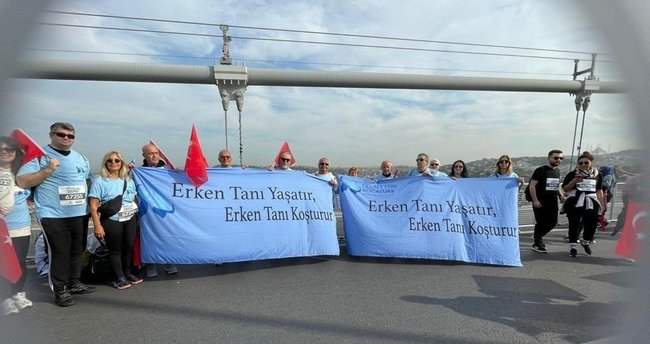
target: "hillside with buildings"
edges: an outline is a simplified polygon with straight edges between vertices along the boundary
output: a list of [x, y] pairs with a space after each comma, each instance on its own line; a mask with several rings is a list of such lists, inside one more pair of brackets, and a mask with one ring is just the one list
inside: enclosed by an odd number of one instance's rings
[[[628, 150], [612, 153], [606, 153], [602, 150], [593, 152], [596, 166], [618, 166], [622, 168], [624, 172], [628, 172], [634, 174], [639, 170], [639, 166], [645, 159], [645, 152], [641, 150]], [[524, 177], [527, 182], [534, 170], [536, 168], [547, 163], [547, 158], [544, 156], [532, 157], [526, 156], [524, 157], [511, 157], [514, 163], [514, 170], [519, 176]], [[496, 162], [498, 157], [484, 159], [466, 162], [469, 171], [470, 177], [484, 177], [494, 172]], [[379, 166], [375, 167], [360, 167], [360, 177], [371, 177], [379, 173]], [[561, 166], [563, 175], [568, 172], [571, 159], [567, 154]], [[331, 171], [336, 175], [347, 174], [348, 167], [330, 167]], [[397, 169], [402, 176], [415, 167], [413, 166], [407, 166], [399, 165], [392, 168]], [[293, 166], [293, 170], [303, 170], [312, 173], [317, 170], [316, 166]], [[451, 169], [451, 162], [444, 162], [440, 170], [448, 174]], [[575, 165], [578, 157], [574, 157], [573, 164]], [[624, 181], [625, 175], [620, 176], [621, 181]]]

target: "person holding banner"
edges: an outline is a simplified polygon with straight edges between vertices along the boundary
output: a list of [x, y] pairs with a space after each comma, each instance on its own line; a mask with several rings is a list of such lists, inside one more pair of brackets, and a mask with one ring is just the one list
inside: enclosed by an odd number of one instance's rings
[[231, 153], [227, 150], [224, 149], [219, 152], [218, 156], [218, 160], [220, 164], [214, 167], [225, 168], [231, 168], [232, 166], [232, 157]]
[[563, 154], [561, 150], [551, 150], [548, 154], [548, 161], [547, 165], [541, 166], [534, 171], [529, 183], [529, 187], [536, 224], [534, 228], [534, 242], [531, 248], [535, 251], [542, 253], [548, 253], [542, 238], [547, 234], [557, 225], [558, 211], [558, 196], [562, 202], [564, 198], [560, 192], [560, 171], [558, 167], [563, 159]]
[[276, 169], [288, 171], [292, 170], [290, 166], [293, 158], [291, 153], [288, 151], [283, 151], [279, 153], [278, 157], [277, 162], [269, 166], [268, 170], [272, 171]]
[[75, 130], [71, 123], [57, 122], [49, 126], [51, 143], [43, 148], [47, 156], [33, 159], [22, 166], [16, 176], [17, 185], [25, 189], [34, 187], [34, 198], [36, 214], [41, 223], [50, 251], [50, 270], [49, 277], [50, 285], [55, 294], [55, 302], [58, 306], [67, 307], [75, 303], [72, 294], [82, 294], [93, 292], [95, 289], [80, 282], [82, 262], [87, 226], [87, 190], [91, 174], [90, 163], [86, 157], [70, 148], [75, 144]]
[[392, 166], [392, 162], [388, 160], [384, 160], [386, 161], [382, 161], [380, 168], [381, 169], [381, 173], [376, 175], [373, 179], [376, 181], [382, 180], [389, 179], [397, 178], [396, 172], [394, 173], [391, 172]]
[[3, 301], [1, 306], [3, 315], [16, 313], [25, 308], [34, 305], [27, 297], [24, 288], [26, 277], [26, 259], [29, 247], [31, 232], [31, 219], [26, 201], [30, 194], [29, 188], [25, 190], [15, 185], [15, 175], [21, 165], [23, 154], [18, 143], [9, 137], [3, 136], [0, 139], [0, 189], [0, 214], [5, 216], [4, 220], [6, 224], [22, 273], [18, 280], [12, 284], [10, 294], [0, 297]]
[[[167, 168], [166, 162], [162, 160], [161, 157], [160, 151], [156, 145], [151, 143], [143, 146], [142, 149], [142, 154], [144, 158], [142, 167]], [[147, 277], [152, 278], [158, 276], [157, 268], [155, 264], [146, 264], [147, 273]], [[168, 275], [176, 274], [178, 271], [174, 264], [166, 264], [165, 271]]]
[[[120, 153], [115, 151], [110, 151], [103, 156], [100, 176], [94, 179], [89, 194], [89, 200], [90, 212], [94, 226], [94, 233], [98, 240], [105, 240], [109, 253], [109, 262], [114, 273], [117, 278], [113, 285], [116, 289], [121, 290], [129, 288], [133, 284], [139, 284], [144, 281], [140, 278], [135, 276], [130, 271], [137, 225], [137, 215], [138, 207], [135, 201], [136, 193], [135, 185], [129, 176], [129, 170]], [[121, 207], [117, 213], [107, 216], [98, 212], [99, 205], [122, 195]]]
[[[231, 153], [227, 150], [224, 149], [219, 152], [218, 157], [219, 165], [213, 166], [216, 168], [231, 168], [235, 166], [233, 165], [232, 164], [232, 157]], [[242, 165], [241, 168], [245, 169], [248, 165]]]
[[440, 161], [437, 159], [431, 159], [429, 166], [430, 169], [433, 170], [439, 171], [440, 167]]
[[523, 185], [524, 181], [522, 177], [521, 179], [513, 170], [513, 163], [509, 155], [503, 154], [505, 155], [500, 156], [496, 164], [496, 168], [495, 172], [488, 175], [488, 178], [517, 178], [519, 185]]
[[593, 157], [589, 152], [584, 152], [578, 159], [577, 168], [567, 174], [564, 179], [563, 184], [563, 188], [566, 198], [564, 207], [569, 223], [569, 234], [570, 256], [576, 259], [577, 255], [577, 242], [581, 231], [581, 227], [584, 228], [583, 237], [580, 242], [586, 253], [591, 256], [592, 251], [589, 245], [590, 241], [593, 240], [598, 223], [599, 215], [604, 212], [606, 205], [604, 194], [602, 190], [602, 183], [603, 177], [593, 165]]
[[338, 193], [338, 183], [337, 179], [329, 170], [329, 160], [324, 157], [319, 160], [318, 165], [318, 171], [314, 173], [314, 176], [327, 182], [332, 188], [332, 201], [335, 209], [336, 207], [336, 193]]
[[424, 153], [419, 153], [416, 158], [416, 168], [411, 170], [407, 176], [429, 176], [443, 178], [450, 178], [446, 174], [437, 170], [433, 170], [429, 168], [429, 156]]
[[449, 175], [452, 179], [464, 178], [468, 178], [469, 177], [468, 170], [464, 161], [460, 160], [456, 160], [452, 165]]

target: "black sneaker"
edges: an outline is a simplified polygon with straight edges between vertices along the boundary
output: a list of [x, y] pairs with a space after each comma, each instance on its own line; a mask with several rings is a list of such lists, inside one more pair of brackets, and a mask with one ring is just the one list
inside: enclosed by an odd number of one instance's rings
[[531, 248], [535, 251], [538, 252], [543, 253], [547, 253], [547, 249], [539, 244], [533, 244]]
[[92, 293], [96, 291], [96, 287], [86, 285], [83, 283], [79, 281], [75, 281], [71, 283], [71, 285], [69, 291], [72, 294], [87, 294]]
[[586, 254], [591, 255], [592, 253], [592, 251], [589, 245], [589, 242], [587, 241], [580, 241], [581, 245], [583, 248]]
[[120, 290], [124, 290], [127, 289], [131, 287], [131, 283], [124, 277], [120, 277], [119, 279], [114, 282], [113, 281], [113, 285], [116, 289]]
[[143, 282], [143, 279], [136, 276], [132, 274], [128, 274], [126, 277], [127, 280], [132, 284], [139, 284]]
[[576, 258], [577, 256], [577, 249], [573, 248], [571, 248], [570, 251], [570, 253], [569, 253], [571, 257]]
[[55, 304], [61, 307], [67, 307], [71, 306], [75, 304], [75, 302], [69, 290], [65, 289], [64, 290], [55, 292]]

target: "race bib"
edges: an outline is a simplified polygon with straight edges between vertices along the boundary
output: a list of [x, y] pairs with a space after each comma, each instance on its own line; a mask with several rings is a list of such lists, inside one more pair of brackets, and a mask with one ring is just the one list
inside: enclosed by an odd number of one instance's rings
[[119, 222], [124, 222], [130, 220], [138, 211], [138, 207], [136, 203], [132, 202], [127, 204], [123, 204], [119, 212], [117, 213]]
[[576, 188], [581, 191], [586, 192], [596, 192], [596, 180], [594, 179], [583, 179], [583, 181], [577, 184]]
[[86, 185], [79, 185], [77, 186], [60, 186], [58, 187], [60, 203], [61, 206], [73, 206], [82, 205], [86, 204]]
[[548, 191], [556, 191], [559, 189], [560, 183], [560, 179], [558, 178], [547, 178], [546, 182], [546, 186], [545, 190]]

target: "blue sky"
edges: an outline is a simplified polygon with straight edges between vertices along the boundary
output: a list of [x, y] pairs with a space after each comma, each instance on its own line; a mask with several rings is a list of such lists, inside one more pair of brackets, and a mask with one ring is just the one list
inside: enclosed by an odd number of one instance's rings
[[[315, 165], [320, 157], [327, 156], [333, 166], [377, 166], [386, 158], [398, 164], [414, 165], [415, 156], [423, 151], [447, 164], [457, 159], [472, 160], [509, 154], [513, 156], [539, 156], [556, 147], [570, 153], [575, 119], [574, 98], [567, 94], [278, 87], [249, 86], [242, 119], [244, 164], [268, 165], [285, 139], [291, 146], [300, 165]], [[56, 10], [196, 22], [395, 37], [580, 51], [608, 52], [592, 23], [580, 16], [581, 10], [561, 1], [408, 1], [402, 4], [389, 1], [330, 1], [67, 1], [53, 2], [51, 8]], [[217, 164], [217, 152], [225, 147], [224, 116], [216, 86], [194, 85], [38, 80], [17, 80], [10, 82], [10, 111], [20, 119], [19, 125], [40, 143], [48, 144], [47, 127], [55, 121], [69, 121], [76, 126], [78, 139], [74, 148], [88, 156], [94, 166], [106, 151], [116, 149], [129, 158], [140, 160], [140, 148], [152, 137], [178, 166], [183, 166], [192, 123], [196, 124], [203, 148], [210, 164]], [[232, 59], [253, 68], [297, 69], [570, 80], [573, 67], [572, 61], [539, 59], [258, 41], [234, 38], [231, 48]], [[215, 38], [45, 26], [38, 26], [27, 45], [34, 48], [136, 53], [140, 56], [25, 51], [26, 56], [63, 59], [211, 65], [213, 60], [157, 57], [152, 55], [201, 56], [220, 56], [221, 38]], [[624, 95], [595, 94], [588, 109], [582, 148], [616, 151], [640, 146]], [[588, 55], [514, 50], [454, 45], [377, 40], [231, 28], [231, 36], [331, 41], [347, 43], [403, 46], [436, 49], [552, 56], [588, 59]], [[218, 34], [222, 33], [215, 27], [52, 14], [45, 14], [42, 20], [48, 22]], [[237, 113], [229, 111], [228, 145], [238, 161]], [[598, 63], [597, 76], [604, 81], [618, 80], [615, 63]], [[614, 62], [615, 56], [608, 55], [601, 58]], [[589, 67], [585, 60], [580, 69]]]

